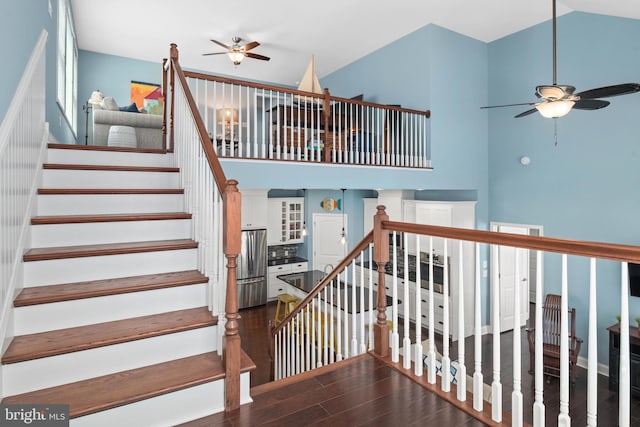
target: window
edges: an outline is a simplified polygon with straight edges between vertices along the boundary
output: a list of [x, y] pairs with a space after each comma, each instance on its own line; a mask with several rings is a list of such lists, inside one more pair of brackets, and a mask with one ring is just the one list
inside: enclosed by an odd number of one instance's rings
[[57, 46], [57, 101], [69, 124], [74, 133], [76, 133], [77, 119], [77, 70], [78, 54], [76, 38], [71, 12], [69, 5], [69, 0], [59, 0], [58, 5], [58, 23]]

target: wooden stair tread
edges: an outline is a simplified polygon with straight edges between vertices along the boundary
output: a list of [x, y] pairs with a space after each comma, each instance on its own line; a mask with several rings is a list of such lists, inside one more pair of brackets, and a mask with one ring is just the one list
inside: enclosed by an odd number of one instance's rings
[[170, 240], [132, 242], [101, 244], [53, 247], [33, 248], [25, 252], [23, 259], [25, 262], [47, 260], [72, 258], [124, 254], [147, 252], [198, 248], [198, 243], [190, 239], [175, 239]]
[[153, 166], [137, 166], [105, 165], [83, 164], [69, 164], [47, 163], [43, 163], [43, 169], [56, 170], [82, 170], [89, 171], [87, 170], [96, 171], [125, 171], [148, 172], [168, 172], [175, 173], [179, 172], [179, 168], [175, 167]]
[[173, 220], [176, 219], [192, 219], [192, 214], [184, 212], [168, 212], [164, 213], [125, 213], [111, 214], [89, 215], [71, 215], [49, 216], [36, 216], [31, 219], [31, 225], [54, 224], [87, 223], [104, 222], [133, 221]]
[[171, 188], [166, 189], [148, 188], [139, 189], [109, 188], [38, 188], [38, 194], [43, 195], [83, 195], [96, 194], [100, 195], [107, 194], [184, 194], [184, 190]]
[[[20, 403], [25, 404], [50, 404], [64, 402], [70, 404], [70, 419], [124, 405], [220, 379], [225, 377], [224, 368], [221, 358], [215, 351], [162, 363], [85, 380], [4, 398], [2, 404]], [[255, 369], [253, 362], [242, 350], [241, 361], [241, 373]]]
[[124, 147], [106, 146], [89, 146], [73, 144], [69, 144], [49, 143], [47, 148], [54, 149], [66, 149], [70, 150], [93, 151], [105, 151], [118, 152], [141, 153], [166, 154], [167, 150], [163, 149], [141, 148]]
[[24, 335], [14, 337], [2, 358], [2, 364], [14, 363], [110, 345], [215, 325], [218, 319], [212, 315], [206, 307], [195, 308], [95, 324]]
[[206, 283], [209, 279], [196, 270], [125, 277], [119, 278], [52, 285], [23, 288], [14, 301], [14, 306], [18, 307], [105, 296], [173, 287], [202, 283]]

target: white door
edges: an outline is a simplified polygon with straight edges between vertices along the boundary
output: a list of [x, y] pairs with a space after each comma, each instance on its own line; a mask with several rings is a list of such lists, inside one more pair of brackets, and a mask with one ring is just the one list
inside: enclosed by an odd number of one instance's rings
[[[520, 326], [525, 325], [529, 317], [529, 250], [518, 249], [519, 274], [516, 278], [515, 266], [516, 248], [512, 247], [502, 246], [498, 247], [492, 246], [492, 257], [498, 256], [498, 272], [492, 272], [492, 287], [495, 291], [496, 286], [499, 286], [500, 306], [499, 304], [500, 316], [500, 328], [501, 332], [514, 329], [514, 300], [515, 286], [520, 286]], [[496, 231], [514, 234], [528, 235], [530, 230], [526, 227], [521, 227], [513, 225], [497, 225], [491, 228]]]
[[[313, 214], [313, 230], [312, 234], [313, 242], [313, 269], [328, 272], [335, 267], [343, 260], [346, 254], [347, 245], [340, 242], [343, 225], [343, 214]], [[344, 228], [348, 233], [347, 218], [345, 214], [344, 219]]]

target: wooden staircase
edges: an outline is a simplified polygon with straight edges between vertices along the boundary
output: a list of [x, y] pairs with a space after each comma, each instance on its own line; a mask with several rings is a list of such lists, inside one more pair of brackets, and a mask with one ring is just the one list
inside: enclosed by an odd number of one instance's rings
[[[197, 270], [198, 242], [191, 239], [191, 214], [184, 212], [178, 169], [173, 166], [172, 155], [160, 150], [74, 146], [50, 144], [43, 170], [43, 187], [38, 190], [37, 211], [31, 222], [31, 248], [23, 254], [24, 287], [14, 300], [14, 337], [2, 355], [3, 403], [64, 403], [70, 405], [71, 426], [174, 425], [224, 410], [224, 369], [219, 353], [218, 319], [206, 308], [208, 279]], [[248, 401], [249, 372], [256, 366], [243, 352], [241, 359], [243, 401]]]

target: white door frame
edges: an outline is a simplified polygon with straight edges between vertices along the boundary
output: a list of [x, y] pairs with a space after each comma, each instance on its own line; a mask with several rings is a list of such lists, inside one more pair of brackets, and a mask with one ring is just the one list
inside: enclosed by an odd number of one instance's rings
[[[501, 222], [496, 222], [492, 221], [490, 224], [490, 230], [493, 232], [497, 232], [500, 227], [503, 226], [526, 229], [526, 235], [532, 235], [532, 231], [534, 231], [533, 235], [543, 236], [543, 226], [539, 225], [524, 224]], [[491, 268], [490, 289], [490, 309], [491, 315], [490, 317], [492, 326], [493, 328], [494, 297], [496, 291], [498, 292], [495, 286], [498, 282], [497, 277], [498, 272]], [[494, 264], [493, 260], [498, 258], [498, 247], [492, 244], [490, 252], [490, 265], [493, 266]], [[529, 271], [527, 275], [529, 278], [529, 286], [534, 285], [530, 272], [535, 270], [538, 267], [534, 265], [529, 265]], [[541, 275], [544, 279], [544, 256], [540, 265]], [[529, 318], [529, 304], [527, 304], [526, 320]], [[527, 298], [528, 302], [532, 298], [528, 294]], [[501, 321], [502, 323], [502, 316], [500, 316]], [[535, 275], [532, 276], [535, 280]]]

